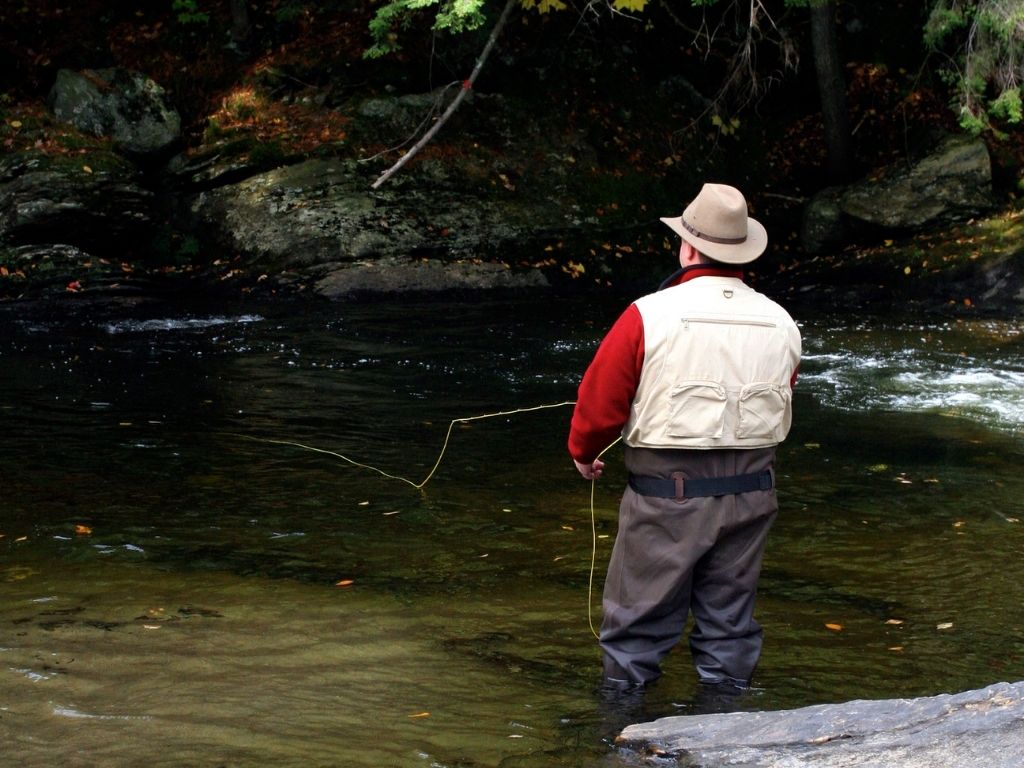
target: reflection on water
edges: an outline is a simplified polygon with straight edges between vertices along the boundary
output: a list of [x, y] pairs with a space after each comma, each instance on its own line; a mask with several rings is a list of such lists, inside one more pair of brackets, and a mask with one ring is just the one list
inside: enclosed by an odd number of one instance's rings
[[[596, 592], [609, 554], [623, 473], [614, 449], [596, 495], [596, 538], [592, 539], [588, 491], [565, 454], [568, 407], [456, 425], [441, 470], [423, 492], [310, 450], [246, 440], [255, 436], [314, 445], [419, 481], [433, 465], [451, 419], [569, 399], [598, 339], [620, 308], [589, 303], [506, 303], [138, 310], [23, 317], [4, 307], [0, 462], [0, 740], [12, 765], [67, 765], [622, 766], [632, 759], [609, 746], [624, 721], [693, 712], [694, 679], [685, 647], [671, 657], [662, 681], [634, 711], [609, 710], [595, 694], [599, 662], [587, 615], [592, 541], [597, 546]], [[1024, 575], [1020, 466], [1024, 360], [1018, 327], [1007, 323], [838, 322], [809, 319], [794, 431], [779, 455], [781, 514], [770, 540], [759, 606], [767, 646], [747, 708], [780, 708], [847, 699], [921, 695], [976, 687], [1024, 676], [1024, 623], [1019, 586]]]

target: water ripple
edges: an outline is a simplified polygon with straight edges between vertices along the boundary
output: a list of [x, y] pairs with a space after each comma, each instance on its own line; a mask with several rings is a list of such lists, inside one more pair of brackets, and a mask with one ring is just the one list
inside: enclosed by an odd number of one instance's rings
[[143, 320], [121, 320], [109, 322], [102, 326], [107, 333], [113, 335], [127, 333], [144, 333], [158, 331], [188, 331], [199, 330], [219, 326], [256, 323], [263, 320], [263, 316], [252, 314], [235, 316], [217, 316], [193, 318], [162, 318]]
[[1024, 421], [1024, 357], [1014, 345], [1020, 331], [1014, 324], [991, 322], [961, 326], [952, 323], [874, 328], [840, 329], [828, 326], [804, 325], [806, 351], [801, 366], [800, 386], [826, 406], [850, 411], [893, 410], [908, 412], [929, 412], [966, 418], [1003, 431], [1017, 430]]

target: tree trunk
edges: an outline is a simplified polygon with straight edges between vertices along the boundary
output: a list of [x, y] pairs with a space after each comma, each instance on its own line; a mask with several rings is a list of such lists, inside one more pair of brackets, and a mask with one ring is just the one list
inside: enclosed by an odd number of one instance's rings
[[248, 4], [248, 0], [230, 0], [230, 10], [232, 23], [230, 34], [232, 44], [236, 50], [243, 52], [248, 49], [251, 27]]
[[824, 124], [827, 155], [827, 167], [829, 182], [838, 185], [850, 179], [852, 165], [850, 134], [846, 106], [846, 90], [843, 66], [839, 56], [836, 29], [836, 0], [812, 0], [810, 7], [812, 47]]

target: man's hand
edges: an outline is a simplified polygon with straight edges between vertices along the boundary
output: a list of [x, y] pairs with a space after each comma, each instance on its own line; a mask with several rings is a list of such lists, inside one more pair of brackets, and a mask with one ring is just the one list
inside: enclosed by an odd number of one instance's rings
[[596, 458], [592, 463], [587, 464], [574, 460], [575, 465], [580, 474], [586, 479], [591, 480], [597, 479], [601, 476], [604, 466], [604, 462]]

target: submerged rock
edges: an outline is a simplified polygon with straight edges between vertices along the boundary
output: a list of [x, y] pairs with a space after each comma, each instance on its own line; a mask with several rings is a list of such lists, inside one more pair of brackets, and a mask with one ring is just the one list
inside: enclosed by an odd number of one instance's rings
[[617, 739], [619, 744], [657, 755], [659, 760], [675, 758], [679, 765], [708, 767], [741, 766], [745, 768], [893, 768], [963, 768], [968, 765], [989, 768], [1020, 768], [1024, 763], [1024, 682], [1001, 683], [979, 690], [921, 698], [846, 702], [783, 711], [670, 717], [626, 727]]

